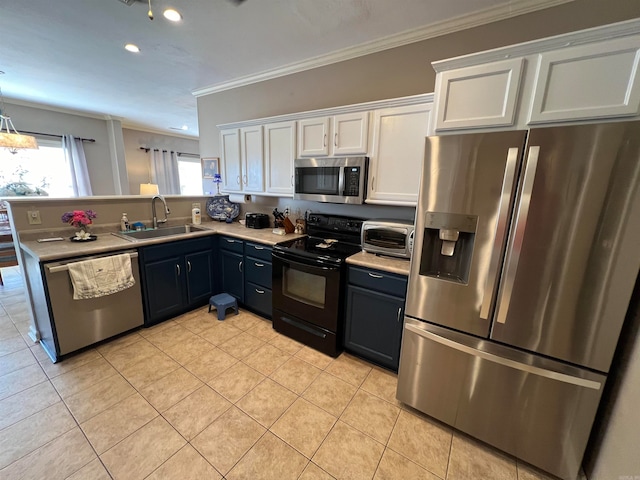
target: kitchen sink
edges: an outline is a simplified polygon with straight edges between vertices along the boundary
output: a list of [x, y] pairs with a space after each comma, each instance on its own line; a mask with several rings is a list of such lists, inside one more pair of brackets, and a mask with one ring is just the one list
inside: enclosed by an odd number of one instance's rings
[[135, 231], [119, 232], [112, 232], [112, 234], [118, 237], [134, 242], [138, 240], [158, 238], [195, 232], [203, 231], [207, 231], [207, 229], [192, 225], [180, 225], [182, 226], [164, 227], [160, 227], [156, 229], [151, 229]]

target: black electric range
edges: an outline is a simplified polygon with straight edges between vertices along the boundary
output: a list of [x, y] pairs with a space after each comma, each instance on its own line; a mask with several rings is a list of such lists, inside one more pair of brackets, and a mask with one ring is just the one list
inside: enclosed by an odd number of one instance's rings
[[361, 250], [360, 238], [363, 219], [336, 215], [308, 214], [306, 222], [308, 237], [298, 239], [275, 245], [273, 249], [272, 289], [273, 297], [273, 325], [276, 330], [323, 352], [336, 357], [341, 352], [343, 324], [344, 290], [346, 278], [345, 259]]

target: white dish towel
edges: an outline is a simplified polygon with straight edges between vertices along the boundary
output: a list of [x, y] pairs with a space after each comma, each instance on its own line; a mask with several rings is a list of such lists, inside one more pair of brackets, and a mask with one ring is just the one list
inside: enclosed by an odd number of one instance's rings
[[132, 273], [131, 262], [129, 254], [121, 254], [67, 264], [74, 291], [73, 299], [75, 300], [96, 298], [116, 293], [131, 287], [136, 284]]

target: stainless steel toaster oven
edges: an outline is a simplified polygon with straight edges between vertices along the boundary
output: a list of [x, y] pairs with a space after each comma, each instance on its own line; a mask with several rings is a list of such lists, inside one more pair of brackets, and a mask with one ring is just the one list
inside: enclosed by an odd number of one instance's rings
[[369, 220], [363, 222], [361, 237], [362, 249], [371, 253], [381, 254], [410, 259], [413, 247], [414, 231], [414, 226], [413, 222], [408, 221], [385, 219]]

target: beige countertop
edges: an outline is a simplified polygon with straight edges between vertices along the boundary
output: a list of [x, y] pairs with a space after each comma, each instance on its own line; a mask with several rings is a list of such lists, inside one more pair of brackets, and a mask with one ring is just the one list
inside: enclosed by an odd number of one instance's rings
[[410, 261], [406, 259], [375, 255], [376, 254], [368, 253], [363, 251], [347, 258], [346, 262], [348, 264], [381, 270], [384, 271], [409, 276]]
[[[142, 240], [130, 241], [111, 234], [108, 230], [95, 229], [95, 233], [98, 237], [96, 241], [80, 242], [74, 242], [69, 239], [69, 231], [30, 234], [21, 239], [20, 246], [24, 252], [43, 262], [75, 257], [94, 255], [125, 250], [136, 249], [140, 247], [193, 238], [197, 238], [217, 234], [227, 235], [242, 239], [270, 245], [286, 241], [303, 236], [295, 234], [279, 235], [272, 233], [272, 229], [253, 229], [247, 228], [236, 222], [229, 224], [211, 221], [205, 222], [198, 226], [206, 230], [182, 234]], [[58, 235], [64, 237], [63, 241], [44, 242], [40, 243], [36, 239], [50, 237]], [[170, 226], [180, 224], [174, 221]]]

